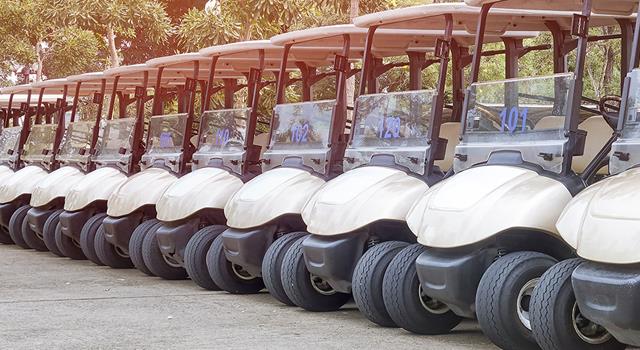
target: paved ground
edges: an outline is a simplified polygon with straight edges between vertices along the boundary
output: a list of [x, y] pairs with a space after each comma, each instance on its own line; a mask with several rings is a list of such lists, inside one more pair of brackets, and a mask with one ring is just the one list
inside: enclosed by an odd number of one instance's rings
[[171, 282], [145, 276], [136, 270], [117, 270], [95, 266], [86, 261], [81, 262], [58, 258], [48, 253], [38, 253], [0, 244], [0, 349], [200, 349], [204, 348], [263, 349], [299, 349], [305, 346], [316, 348], [335, 349], [411, 348], [416, 349], [494, 349], [475, 323], [464, 323], [450, 335], [435, 337], [415, 336], [398, 329], [385, 329], [372, 325], [361, 316], [353, 304], [338, 312], [326, 314], [315, 314], [280, 305], [266, 293], [252, 296], [237, 296], [201, 290], [190, 281]]

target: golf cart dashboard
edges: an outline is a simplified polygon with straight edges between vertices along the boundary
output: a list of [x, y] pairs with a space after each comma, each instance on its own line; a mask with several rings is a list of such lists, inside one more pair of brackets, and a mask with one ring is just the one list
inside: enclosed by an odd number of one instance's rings
[[[575, 78], [573, 73], [542, 77], [510, 79], [502, 81], [472, 84], [468, 90], [464, 131], [461, 142], [456, 149], [454, 168], [456, 172], [487, 161], [493, 152], [504, 150], [519, 151], [524, 161], [539, 165], [546, 171], [561, 174], [563, 169], [563, 162], [569, 141], [566, 130], [566, 120], [569, 114], [569, 98]], [[578, 130], [577, 144], [573, 148], [573, 155], [581, 155], [586, 134]]]
[[[288, 166], [292, 164], [297, 164], [319, 174], [328, 175], [329, 171], [329, 161], [331, 149], [330, 138], [334, 112], [336, 105], [336, 100], [328, 100], [324, 101], [318, 101], [277, 105], [274, 109], [273, 125], [270, 146], [264, 155], [263, 166], [263, 172], [279, 166]], [[287, 159], [298, 159], [299, 161], [293, 162]]]
[[193, 169], [203, 168], [210, 165], [213, 160], [218, 160], [221, 166], [239, 175], [242, 175], [242, 166], [246, 160], [247, 148], [246, 144], [248, 128], [248, 121], [250, 117], [251, 108], [242, 108], [240, 109], [233, 109], [209, 111], [205, 112], [201, 117], [199, 138], [197, 151], [193, 154]]
[[95, 154], [92, 159], [98, 167], [111, 166], [116, 168], [125, 173], [129, 173], [132, 159], [132, 145], [136, 119], [134, 118], [122, 118], [118, 119], [107, 120], [103, 130], [103, 134], [98, 142]]
[[154, 116], [150, 118], [147, 147], [145, 154], [142, 156], [141, 165], [142, 170], [155, 166], [164, 167], [175, 173], [180, 173], [180, 165], [184, 156], [183, 144], [185, 139], [190, 137], [187, 133], [187, 124], [188, 114], [184, 113], [181, 114]]
[[350, 144], [345, 153], [344, 169], [348, 170], [371, 163], [373, 158], [378, 155], [386, 155], [394, 158], [396, 164], [401, 166], [416, 174], [424, 175], [431, 145], [429, 139], [433, 100], [436, 95], [436, 90], [421, 90], [404, 92], [363, 95], [357, 99], [356, 106], [355, 126]]
[[17, 151], [19, 144], [20, 137], [22, 130], [21, 126], [3, 128], [0, 134], [0, 164], [9, 164], [11, 168], [16, 166], [19, 159]]
[[94, 132], [95, 122], [91, 121], [83, 121], [79, 122], [73, 122], [68, 125], [58, 153], [57, 158], [63, 165], [76, 165], [84, 171], [88, 171], [91, 157], [90, 152]]
[[24, 145], [22, 158], [25, 163], [31, 165], [38, 165], [49, 171], [53, 170], [55, 157], [54, 152], [54, 145], [58, 124], [38, 124], [32, 126], [28, 137]]
[[622, 102], [621, 116], [625, 116], [619, 122], [618, 126], [620, 137], [612, 146], [611, 156], [609, 162], [609, 170], [611, 174], [618, 174], [640, 164], [640, 69], [634, 69], [627, 77], [627, 88], [629, 92], [627, 100]]

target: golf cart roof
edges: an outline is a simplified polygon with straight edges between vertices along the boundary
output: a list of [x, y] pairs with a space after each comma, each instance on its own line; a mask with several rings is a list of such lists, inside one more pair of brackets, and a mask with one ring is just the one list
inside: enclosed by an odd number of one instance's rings
[[[242, 72], [247, 72], [252, 68], [257, 68], [258, 58], [256, 51], [260, 50], [264, 51], [264, 57], [265, 71], [278, 71], [280, 68], [280, 62], [282, 58], [283, 48], [272, 44], [269, 40], [253, 40], [208, 47], [199, 51], [202, 56], [211, 57], [216, 56], [220, 57], [217, 64], [217, 67], [224, 70], [234, 70]], [[288, 62], [291, 69], [295, 69], [295, 62]]]
[[[193, 78], [194, 64], [196, 61], [200, 63], [198, 72], [199, 80], [208, 77], [210, 68], [211, 58], [197, 53], [186, 53], [155, 58], [146, 62], [147, 67], [154, 68], [163, 68], [162, 76], [164, 81], [167, 78], [177, 82], [183, 83], [185, 78]], [[218, 65], [216, 68], [216, 78], [242, 78], [244, 75], [232, 69], [218, 69]]]
[[[485, 4], [494, 3], [494, 7], [506, 8], [529, 9], [563, 11], [581, 11], [584, 0], [529, 0], [525, 1], [519, 0], [465, 0], [466, 4], [473, 6], [481, 6]], [[593, 13], [598, 14], [604, 14], [628, 16], [637, 13], [638, 7], [638, 1], [634, 0], [592, 0]]]
[[[447, 3], [445, 4], [428, 4], [386, 11], [365, 15], [354, 19], [354, 23], [360, 27], [380, 26], [382, 28], [411, 29], [443, 29], [445, 22], [443, 15], [449, 14], [453, 15], [454, 30], [464, 30], [470, 33], [475, 33], [481, 8], [461, 3]], [[497, 8], [491, 10], [487, 24], [486, 32], [498, 35], [502, 35], [509, 31], [530, 32], [548, 32], [545, 22], [552, 20], [557, 22], [563, 30], [571, 30], [574, 12], [562, 11], [511, 9]], [[617, 25], [616, 18], [612, 16], [593, 15], [591, 19], [592, 26], [597, 27], [611, 25]]]
[[0, 89], [0, 93], [5, 94], [15, 94], [23, 92], [28, 92], [29, 90], [33, 90], [31, 84], [23, 84], [19, 85], [16, 85], [3, 88]]
[[[12, 101], [12, 108], [16, 109], [20, 107], [22, 103], [26, 103], [28, 95], [24, 94], [14, 94]], [[44, 94], [42, 100], [43, 103], [56, 103], [58, 99], [62, 98], [62, 95], [54, 94]], [[0, 94], [0, 108], [7, 108], [10, 98], [10, 94]], [[31, 95], [30, 106], [36, 107], [38, 103], [38, 96]]]

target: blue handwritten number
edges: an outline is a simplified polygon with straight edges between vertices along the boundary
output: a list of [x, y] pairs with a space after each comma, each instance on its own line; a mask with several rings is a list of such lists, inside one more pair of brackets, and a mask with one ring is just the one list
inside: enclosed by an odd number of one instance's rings
[[218, 145], [225, 145], [228, 141], [230, 137], [230, 130], [227, 128], [223, 129], [218, 129], [216, 133], [216, 137], [215, 144]]
[[506, 128], [510, 133], [514, 133], [517, 129], [518, 121], [522, 120], [521, 132], [526, 132], [526, 125], [528, 114], [528, 108], [524, 108], [521, 112], [517, 107], [513, 107], [509, 110], [508, 108], [504, 108], [500, 114], [501, 122], [500, 132], [504, 132]]
[[400, 117], [388, 117], [386, 118], [382, 118], [379, 123], [378, 128], [379, 126], [379, 138], [388, 139], [400, 138], [401, 121]]
[[295, 124], [297, 125], [292, 126], [291, 131], [291, 141], [294, 143], [307, 143], [308, 141], [309, 125], [310, 124], [306, 123], [302, 125]]

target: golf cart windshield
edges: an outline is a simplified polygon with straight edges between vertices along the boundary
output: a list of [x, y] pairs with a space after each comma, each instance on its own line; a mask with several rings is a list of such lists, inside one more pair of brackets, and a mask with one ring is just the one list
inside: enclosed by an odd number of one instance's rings
[[149, 129], [149, 143], [147, 146], [147, 155], [166, 154], [175, 154], [183, 152], [183, 143], [186, 131], [187, 113], [180, 114], [159, 116], [151, 117]]
[[613, 145], [611, 154], [609, 168], [611, 174], [617, 174], [639, 164], [638, 155], [640, 155], [640, 69], [634, 69], [628, 76], [628, 85], [626, 88], [628, 92], [627, 100], [623, 102], [624, 105], [622, 110], [624, 114], [624, 119], [620, 136]]
[[524, 161], [538, 164], [548, 171], [561, 172], [564, 145], [567, 141], [565, 134], [565, 122], [569, 110], [568, 101], [574, 80], [574, 75], [570, 73], [543, 77], [515, 79], [485, 83], [475, 83], [470, 86], [467, 101], [467, 111], [463, 139], [456, 151], [458, 155], [455, 163], [457, 171], [465, 169], [475, 164], [485, 162], [493, 152], [502, 150], [519, 151]]
[[97, 162], [119, 162], [123, 156], [130, 155], [132, 148], [132, 143], [134, 128], [136, 120], [135, 118], [120, 118], [106, 121], [101, 142], [99, 142], [96, 152], [97, 156], [95, 157]]
[[4, 128], [0, 134], [0, 163], [5, 163], [12, 159], [13, 154], [18, 148], [18, 144], [22, 128], [21, 126], [14, 127]]
[[81, 162], [86, 163], [88, 159], [92, 141], [95, 122], [91, 121], [85, 121], [81, 122], [74, 122], [69, 124], [58, 156], [58, 160], [65, 162]]
[[397, 164], [404, 166], [419, 174], [424, 174], [424, 166], [429, 146], [428, 133], [430, 125], [433, 99], [436, 94], [435, 90], [422, 90], [405, 92], [364, 95], [358, 98], [356, 106], [356, 125], [353, 132], [352, 141], [345, 158], [344, 166], [347, 170], [370, 162], [372, 156], [379, 154], [389, 154], [394, 156]]
[[326, 101], [319, 101], [277, 105], [274, 110], [273, 128], [269, 151], [265, 153], [265, 157], [270, 160], [270, 167], [280, 166], [286, 158], [302, 158], [303, 164], [312, 168], [317, 172], [324, 173], [329, 150], [329, 144], [333, 113], [336, 103], [335, 99]]
[[244, 109], [237, 109], [208, 111], [203, 114], [201, 118], [201, 129], [199, 142], [198, 153], [219, 153], [223, 154], [230, 153], [243, 153], [247, 134], [247, 123], [249, 119], [250, 109], [245, 107]]
[[57, 124], [39, 124], [37, 125], [33, 125], [23, 149], [23, 159], [28, 162], [40, 162], [51, 158], [53, 150], [56, 132], [57, 128]]

